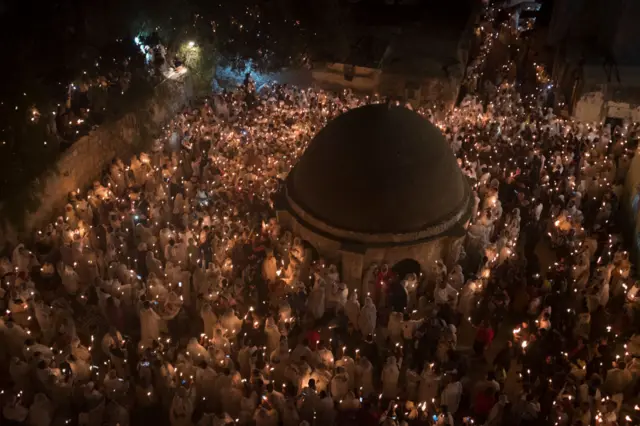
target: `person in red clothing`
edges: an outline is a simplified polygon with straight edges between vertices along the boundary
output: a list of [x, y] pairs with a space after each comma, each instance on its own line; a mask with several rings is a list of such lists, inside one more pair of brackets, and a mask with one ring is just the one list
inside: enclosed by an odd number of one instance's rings
[[309, 348], [313, 351], [317, 350], [317, 345], [320, 340], [320, 334], [318, 330], [312, 329], [307, 332], [305, 336], [309, 343]]
[[481, 355], [484, 351], [491, 343], [494, 337], [494, 332], [490, 325], [483, 319], [480, 324], [477, 328], [476, 334], [473, 346], [474, 351], [477, 355]]
[[479, 424], [484, 423], [496, 402], [495, 389], [491, 386], [487, 386], [486, 388], [479, 392], [476, 396], [474, 403], [474, 412], [475, 416], [474, 420]]

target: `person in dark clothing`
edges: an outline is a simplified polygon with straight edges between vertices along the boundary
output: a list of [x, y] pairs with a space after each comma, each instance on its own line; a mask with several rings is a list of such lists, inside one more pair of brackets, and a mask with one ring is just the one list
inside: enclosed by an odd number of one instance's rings
[[508, 340], [505, 345], [498, 353], [494, 359], [493, 364], [495, 370], [498, 371], [503, 370], [505, 375], [509, 372], [514, 354], [513, 342]]
[[394, 280], [389, 287], [389, 300], [391, 308], [395, 312], [405, 312], [408, 302], [408, 295], [406, 290], [400, 281]]

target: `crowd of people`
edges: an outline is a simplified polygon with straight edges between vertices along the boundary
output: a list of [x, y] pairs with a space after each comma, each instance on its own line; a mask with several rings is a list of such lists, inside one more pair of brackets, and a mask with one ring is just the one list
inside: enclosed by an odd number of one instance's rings
[[[623, 181], [636, 147], [640, 128], [631, 122], [615, 127], [564, 120], [519, 95], [513, 83], [502, 81], [487, 104], [470, 95], [452, 111], [418, 110], [442, 130], [473, 190], [475, 203], [466, 236], [457, 251], [426, 270], [401, 276], [389, 265], [368, 265], [358, 293], [342, 283], [339, 268], [275, 220], [273, 204], [291, 167], [320, 128], [343, 111], [383, 99], [277, 85], [256, 89], [249, 78], [241, 88], [209, 97], [178, 115], [150, 152], [133, 157], [128, 165], [117, 159], [87, 193], [73, 192], [62, 216], [36, 234], [33, 246], [19, 245], [0, 262], [1, 298], [0, 344], [2, 424], [55, 425], [126, 425], [131, 424], [292, 426], [324, 424], [399, 425], [636, 425], [640, 336], [634, 334], [640, 321], [638, 288], [620, 233], [619, 207]], [[466, 345], [458, 341], [458, 332], [473, 327], [475, 337]]]
[[[162, 80], [174, 76], [182, 64], [166, 60], [167, 52], [156, 33], [142, 40], [136, 37], [134, 43], [130, 40], [118, 40], [111, 45], [107, 46], [88, 71], [84, 71], [68, 86], [64, 101], [56, 104], [52, 111], [41, 111], [34, 106], [26, 116], [32, 122], [46, 120], [47, 135], [54, 141], [72, 143], [104, 122], [106, 118], [121, 114], [126, 104], [132, 103], [128, 92], [132, 86], [143, 86], [147, 91]], [[145, 93], [141, 88], [138, 93]]]

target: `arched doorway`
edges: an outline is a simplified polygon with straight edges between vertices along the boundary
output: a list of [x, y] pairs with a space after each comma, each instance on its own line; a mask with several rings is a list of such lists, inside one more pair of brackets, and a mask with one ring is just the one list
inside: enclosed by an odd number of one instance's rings
[[410, 258], [406, 258], [396, 263], [392, 268], [392, 270], [398, 278], [400, 280], [404, 279], [408, 274], [413, 273], [419, 278], [422, 271], [420, 263], [415, 260]]

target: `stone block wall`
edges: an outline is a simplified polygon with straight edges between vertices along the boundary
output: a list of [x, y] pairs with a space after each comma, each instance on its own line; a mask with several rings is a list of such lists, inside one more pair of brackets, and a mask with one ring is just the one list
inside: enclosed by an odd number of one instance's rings
[[603, 93], [599, 91], [597, 92], [588, 92], [581, 96], [579, 100], [577, 101], [574, 112], [574, 117], [579, 120], [585, 122], [600, 122], [602, 118], [603, 110], [605, 102]]
[[[48, 172], [39, 178], [40, 185], [42, 191], [40, 195], [41, 202], [37, 210], [32, 212], [25, 212], [23, 236], [28, 238], [31, 232], [42, 227], [63, 211], [69, 192], [79, 189], [84, 190], [95, 180], [99, 179], [106, 168], [114, 158], [119, 157], [127, 160], [133, 155], [149, 147], [154, 135], [158, 135], [162, 128], [176, 113], [180, 111], [193, 95], [189, 78], [185, 76], [178, 80], [167, 80], [155, 87], [153, 96], [138, 109], [127, 114], [114, 122], [103, 125], [77, 141], [61, 155], [56, 164], [53, 172]], [[13, 243], [18, 235], [13, 226], [6, 222], [0, 210], [0, 249], [7, 240]]]

